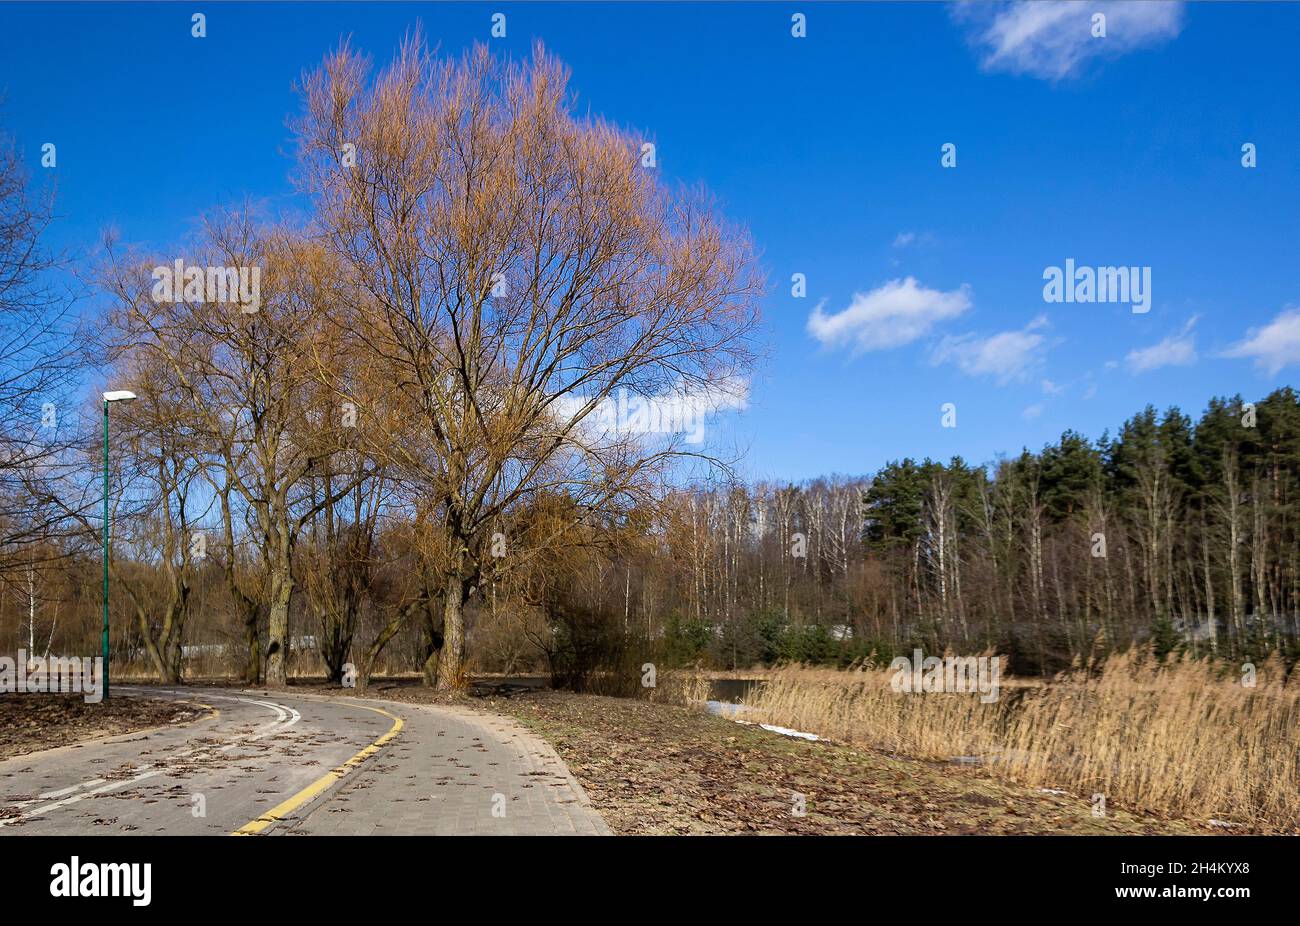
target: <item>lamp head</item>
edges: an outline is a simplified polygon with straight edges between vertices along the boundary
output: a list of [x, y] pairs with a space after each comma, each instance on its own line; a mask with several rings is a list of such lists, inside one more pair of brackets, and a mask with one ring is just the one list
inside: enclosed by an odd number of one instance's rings
[[103, 398], [105, 402], [130, 402], [136, 400], [137, 397], [135, 393], [124, 390], [103, 392]]

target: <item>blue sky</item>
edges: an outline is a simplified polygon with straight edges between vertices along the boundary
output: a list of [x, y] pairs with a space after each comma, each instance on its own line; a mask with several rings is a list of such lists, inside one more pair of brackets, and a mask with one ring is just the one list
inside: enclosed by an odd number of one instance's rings
[[[491, 40], [494, 50], [521, 56], [538, 37], [570, 67], [581, 107], [653, 136], [665, 176], [707, 185], [758, 243], [771, 288], [764, 302], [766, 360], [753, 376], [747, 408], [717, 423], [724, 436], [747, 449], [745, 472], [756, 479], [870, 472], [887, 460], [909, 455], [984, 461], [1053, 440], [1068, 427], [1096, 437], [1148, 403], [1198, 412], [1211, 395], [1241, 392], [1249, 399], [1294, 381], [1300, 358], [1300, 281], [1296, 258], [1300, 209], [1300, 6], [1285, 4], [1119, 4], [1101, 0], [1083, 5], [810, 4], [283, 4], [0, 5], [0, 120], [40, 182], [57, 181], [60, 218], [54, 240], [73, 251], [91, 247], [103, 227], [115, 224], [127, 241], [162, 246], [181, 238], [204, 209], [252, 196], [275, 209], [294, 210], [286, 118], [297, 109], [292, 83], [344, 35], [381, 62], [416, 22], [449, 53], [489, 37], [492, 12], [507, 13], [507, 38]], [[1151, 267], [1153, 299], [1145, 315], [1124, 304], [1044, 302], [1043, 272], [1068, 260], [1079, 264]], [[41, 144], [57, 144], [57, 168], [41, 169]], [[190, 37], [190, 15], [207, 14], [207, 38]], [[793, 12], [807, 14], [807, 38], [790, 36]], [[941, 428], [941, 405], [957, 405], [957, 428]], [[1093, 38], [1089, 16], [1107, 14], [1107, 36]], [[1258, 167], [1243, 168], [1241, 145], [1256, 144]], [[957, 167], [940, 166], [944, 143], [957, 145]], [[794, 272], [807, 276], [807, 297], [790, 295]]]

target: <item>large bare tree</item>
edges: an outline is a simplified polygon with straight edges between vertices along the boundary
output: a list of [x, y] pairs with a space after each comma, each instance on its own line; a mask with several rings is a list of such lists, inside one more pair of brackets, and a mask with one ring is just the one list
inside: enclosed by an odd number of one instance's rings
[[497, 561], [484, 553], [504, 514], [537, 492], [564, 490], [581, 513], [624, 504], [638, 487], [661, 479], [676, 458], [702, 450], [679, 435], [645, 435], [609, 413], [620, 397], [662, 398], [664, 408], [696, 410], [747, 370], [761, 284], [746, 235], [722, 222], [713, 203], [700, 192], [669, 189], [648, 164], [642, 138], [577, 112], [563, 66], [539, 47], [527, 62], [504, 62], [480, 47], [457, 59], [437, 58], [417, 35], [404, 41], [390, 65], [375, 74], [365, 58], [344, 46], [302, 81], [304, 112], [296, 124], [303, 186], [313, 195], [321, 237], [367, 296], [346, 323], [384, 373], [385, 394], [365, 397], [364, 408], [401, 408], [412, 427], [408, 437], [375, 449], [422, 489], [443, 530], [437, 565], [444, 643], [438, 663], [438, 687], [464, 685], [465, 645], [464, 606]]

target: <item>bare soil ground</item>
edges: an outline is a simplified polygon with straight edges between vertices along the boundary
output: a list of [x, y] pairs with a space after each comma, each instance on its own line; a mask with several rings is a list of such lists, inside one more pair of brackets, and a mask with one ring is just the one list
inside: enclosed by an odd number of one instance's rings
[[1112, 809], [1099, 819], [1084, 798], [1009, 785], [982, 776], [978, 769], [893, 756], [833, 743], [794, 739], [687, 708], [634, 700], [541, 691], [477, 702], [515, 718], [556, 747], [613, 831], [619, 834], [1159, 834], [1208, 832], [1187, 822], [1144, 817]]
[[194, 719], [205, 713], [201, 707], [152, 699], [115, 695], [97, 703], [87, 703], [80, 694], [7, 694], [0, 697], [0, 760], [92, 739], [101, 738]]

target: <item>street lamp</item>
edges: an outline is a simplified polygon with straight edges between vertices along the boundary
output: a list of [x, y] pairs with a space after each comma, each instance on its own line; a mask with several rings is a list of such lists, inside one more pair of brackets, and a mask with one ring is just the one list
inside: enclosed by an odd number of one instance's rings
[[103, 392], [103, 430], [104, 436], [103, 459], [103, 484], [104, 510], [103, 533], [103, 619], [102, 626], [103, 698], [109, 697], [109, 555], [110, 533], [109, 488], [109, 407], [111, 403], [134, 401], [137, 397], [133, 392], [122, 390]]

